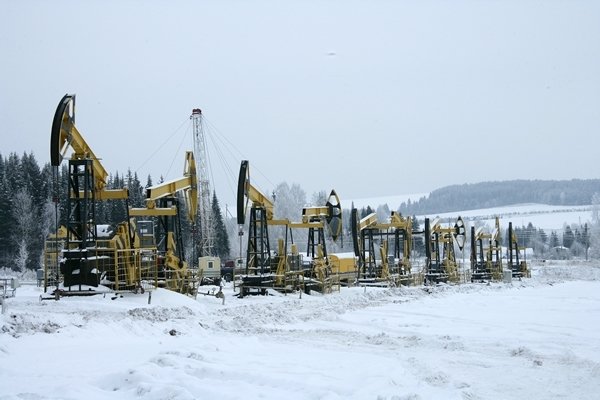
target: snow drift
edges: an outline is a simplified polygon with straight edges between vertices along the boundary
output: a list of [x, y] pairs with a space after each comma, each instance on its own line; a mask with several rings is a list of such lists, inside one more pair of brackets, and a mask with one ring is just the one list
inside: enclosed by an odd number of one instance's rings
[[350, 288], [328, 295], [299, 295], [235, 298], [232, 287], [226, 287], [226, 303], [207, 295], [194, 299], [163, 290], [155, 290], [148, 305], [148, 295], [120, 294], [39, 302], [41, 290], [34, 286], [19, 287], [16, 297], [8, 300], [0, 322], [0, 399], [195, 399], [199, 398], [332, 399], [536, 399], [564, 398], [595, 399], [600, 391], [600, 345], [598, 312], [600, 308], [600, 267], [591, 265], [544, 264], [533, 267], [533, 278], [508, 284], [473, 284], [399, 288]]

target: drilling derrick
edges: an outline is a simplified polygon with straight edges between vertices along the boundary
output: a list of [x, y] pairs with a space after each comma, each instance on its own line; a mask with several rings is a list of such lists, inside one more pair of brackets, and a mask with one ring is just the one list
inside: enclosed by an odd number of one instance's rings
[[197, 184], [199, 195], [197, 218], [200, 236], [197, 240], [199, 243], [199, 256], [214, 256], [214, 219], [212, 213], [212, 208], [210, 198], [210, 183], [208, 175], [207, 161], [208, 157], [206, 142], [202, 122], [202, 110], [197, 108], [192, 110], [191, 118], [193, 127], [194, 151], [197, 156], [197, 163], [196, 167], [197, 173]]

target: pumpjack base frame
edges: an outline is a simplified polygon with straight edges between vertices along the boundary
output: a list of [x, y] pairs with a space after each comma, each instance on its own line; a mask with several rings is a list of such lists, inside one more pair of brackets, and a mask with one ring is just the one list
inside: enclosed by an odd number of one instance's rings
[[248, 295], [268, 295], [268, 290], [271, 289], [283, 293], [291, 293], [297, 290], [303, 290], [306, 286], [305, 281], [298, 276], [294, 279], [284, 279], [285, 283], [283, 286], [277, 283], [279, 275], [273, 274], [264, 274], [260, 275], [245, 275], [241, 276], [240, 293], [238, 297], [242, 298]]
[[[265, 295], [267, 289], [274, 287], [275, 283], [275, 276], [270, 274], [268, 275], [246, 275], [241, 277], [242, 283], [240, 286], [240, 291], [241, 297], [251, 294], [258, 294]], [[256, 291], [258, 293], [252, 293]]]
[[447, 283], [449, 279], [449, 275], [446, 273], [426, 273], [424, 277], [425, 285], [432, 284]]
[[387, 279], [372, 277], [374, 278], [359, 278], [357, 281], [359, 286], [387, 287], [394, 286], [410, 286], [415, 284], [417, 280], [417, 276], [414, 274], [393, 274]]
[[487, 271], [473, 271], [471, 274], [471, 282], [473, 283], [477, 282], [480, 283], [489, 282], [493, 280], [492, 277], [492, 273]]

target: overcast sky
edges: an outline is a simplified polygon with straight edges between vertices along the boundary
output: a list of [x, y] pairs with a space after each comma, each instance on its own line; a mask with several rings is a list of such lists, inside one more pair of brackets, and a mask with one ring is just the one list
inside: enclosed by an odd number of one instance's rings
[[309, 198], [313, 192], [335, 188], [342, 199], [426, 192], [445, 185], [494, 180], [599, 178], [600, 90], [600, 1], [161, 1], [0, 1], [0, 154], [33, 152], [40, 163], [49, 161], [50, 127], [57, 104], [65, 93], [77, 94], [76, 125], [109, 171], [132, 169], [145, 181], [146, 176], [174, 178], [182, 174], [184, 151], [192, 148], [190, 110], [200, 107], [211, 128], [208, 133], [211, 175], [220, 200], [233, 207], [240, 159], [249, 159], [252, 179], [266, 193], [282, 181], [302, 185]]

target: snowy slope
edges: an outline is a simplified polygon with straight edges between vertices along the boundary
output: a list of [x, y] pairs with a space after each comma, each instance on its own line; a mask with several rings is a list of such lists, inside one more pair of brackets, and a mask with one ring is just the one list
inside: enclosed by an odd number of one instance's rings
[[439, 214], [438, 217], [454, 220], [459, 214], [466, 220], [476, 221], [493, 226], [495, 217], [498, 216], [505, 225], [510, 221], [516, 226], [527, 226], [530, 221], [536, 228], [540, 228], [546, 230], [562, 230], [565, 224], [578, 224], [582, 225], [588, 223], [592, 220], [592, 206], [559, 206], [540, 204], [523, 204], [517, 205], [465, 211]]
[[[576, 206], [564, 206], [529, 203], [482, 209], [457, 211], [432, 215], [417, 215], [419, 219], [439, 217], [453, 222], [460, 215], [463, 219], [493, 226], [495, 217], [500, 217], [502, 222], [507, 226], [508, 222], [512, 221], [514, 226], [527, 226], [530, 222], [537, 228], [548, 230], [562, 230], [565, 224], [582, 224], [589, 223], [592, 219], [592, 205]], [[343, 206], [350, 208], [351, 203], [358, 209], [369, 207], [375, 210], [378, 206], [387, 204], [390, 210], [397, 210], [401, 203], [410, 199], [414, 201], [429, 194], [416, 194], [378, 197], [343, 201]]]
[[0, 320], [0, 399], [188, 399], [207, 398], [230, 399], [512, 399], [596, 399], [600, 389], [600, 267], [587, 265], [542, 265], [534, 267], [532, 279], [506, 284], [398, 288], [346, 288], [329, 295], [299, 295], [237, 298], [228, 286], [225, 306], [216, 297], [200, 296], [196, 300], [159, 289], [153, 293], [150, 305], [147, 294], [63, 299], [39, 302], [40, 290], [33, 286], [20, 287]]

